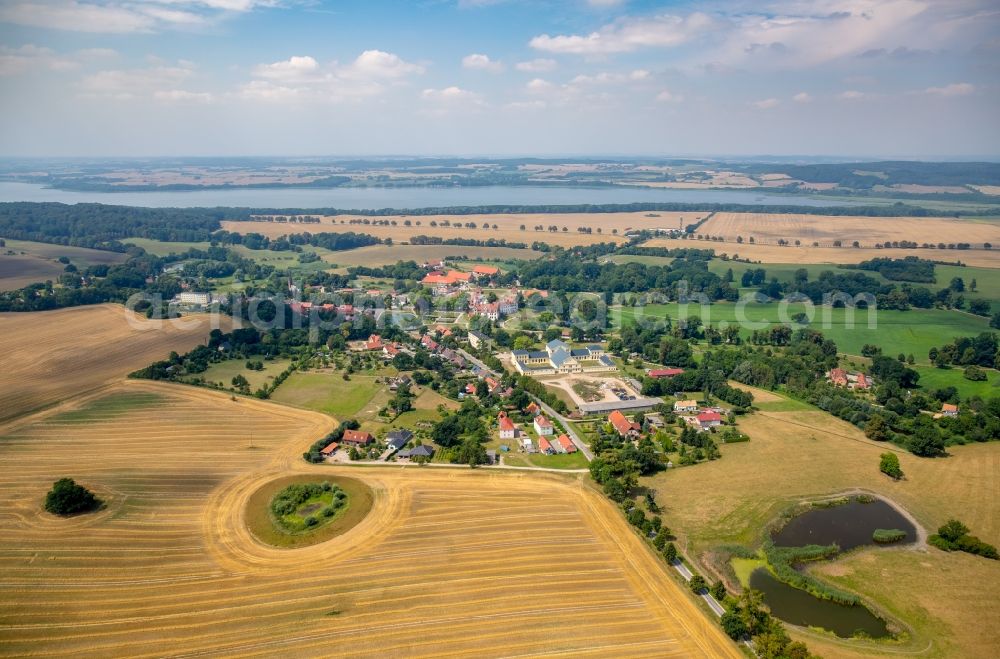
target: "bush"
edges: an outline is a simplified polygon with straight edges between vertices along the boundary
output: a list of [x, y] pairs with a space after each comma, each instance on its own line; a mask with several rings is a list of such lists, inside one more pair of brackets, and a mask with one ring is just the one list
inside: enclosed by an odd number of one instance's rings
[[87, 489], [79, 485], [72, 478], [62, 478], [54, 483], [52, 488], [47, 494], [44, 505], [46, 511], [59, 515], [70, 515], [94, 510], [100, 507], [103, 502]]
[[996, 548], [974, 536], [969, 535], [969, 528], [956, 519], [951, 519], [938, 529], [938, 534], [930, 536], [928, 540], [929, 544], [945, 551], [961, 551], [995, 560], [1000, 559]]
[[689, 586], [692, 591], [697, 594], [701, 594], [703, 592], [707, 589], [707, 584], [704, 578], [700, 575], [694, 575], [689, 582]]
[[875, 543], [882, 544], [887, 544], [897, 542], [905, 538], [906, 536], [906, 532], [898, 529], [875, 529], [872, 535], [872, 538]]
[[898, 480], [903, 477], [903, 473], [901, 469], [898, 457], [895, 453], [887, 452], [880, 455], [880, 464], [879, 468], [881, 472], [896, 480]]
[[743, 638], [747, 635], [748, 631], [747, 627], [743, 620], [743, 617], [736, 612], [728, 611], [721, 616], [721, 625], [726, 634], [734, 640], [739, 640]]

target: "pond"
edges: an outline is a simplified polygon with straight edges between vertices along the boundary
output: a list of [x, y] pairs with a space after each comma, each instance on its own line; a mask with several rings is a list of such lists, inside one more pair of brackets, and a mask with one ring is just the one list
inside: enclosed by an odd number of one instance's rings
[[889, 635], [886, 623], [862, 605], [847, 606], [828, 600], [822, 600], [805, 591], [788, 585], [778, 580], [765, 568], [758, 568], [750, 575], [750, 587], [762, 593], [764, 601], [776, 617], [791, 624], [807, 627], [819, 627], [828, 630], [841, 637], [851, 637], [860, 631], [873, 638], [881, 638]]
[[771, 536], [775, 546], [798, 547], [812, 544], [821, 545], [837, 544], [843, 552], [860, 546], [875, 544], [871, 536], [876, 529], [897, 529], [905, 532], [907, 536], [893, 545], [909, 543], [916, 541], [916, 530], [913, 524], [885, 500], [877, 499], [869, 503], [863, 503], [852, 497], [848, 503], [826, 507], [816, 507], [791, 519], [785, 526]]

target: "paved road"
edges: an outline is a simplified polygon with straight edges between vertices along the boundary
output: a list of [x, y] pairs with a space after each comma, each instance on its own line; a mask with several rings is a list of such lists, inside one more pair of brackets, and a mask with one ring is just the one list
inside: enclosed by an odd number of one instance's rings
[[[721, 617], [725, 613], [725, 609], [719, 603], [709, 592], [704, 592], [699, 595], [716, 614]], [[690, 581], [693, 576], [692, 572], [680, 561], [674, 561], [673, 566], [682, 576], [686, 581]]]

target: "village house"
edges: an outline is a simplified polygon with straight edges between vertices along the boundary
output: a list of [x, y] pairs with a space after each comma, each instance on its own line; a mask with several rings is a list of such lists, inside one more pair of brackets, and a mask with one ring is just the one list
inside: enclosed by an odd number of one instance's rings
[[562, 452], [567, 454], [574, 453], [578, 450], [576, 446], [566, 434], [560, 434], [557, 439], [557, 445]]
[[841, 368], [835, 368], [826, 373], [827, 380], [834, 386], [852, 389], [867, 390], [871, 389], [872, 385], [872, 380], [863, 373], [853, 373]]
[[421, 345], [429, 351], [431, 352], [435, 352], [438, 350], [439, 346], [438, 342], [433, 339], [429, 334], [425, 334], [421, 339]]
[[472, 273], [476, 279], [489, 279], [498, 275], [500, 272], [499, 268], [490, 266], [478, 265], [473, 268]]
[[532, 401], [525, 409], [525, 412], [533, 417], [538, 415], [541, 410], [540, 406], [536, 402]]
[[403, 450], [398, 453], [398, 457], [401, 458], [411, 459], [418, 458], [432, 459], [435, 451], [434, 448], [428, 445], [420, 445], [411, 449]]
[[406, 429], [396, 429], [389, 432], [386, 436], [386, 441], [388, 448], [398, 451], [402, 449], [411, 441], [414, 436], [412, 432]]
[[943, 403], [940, 414], [946, 417], [957, 417], [958, 415], [959, 409], [958, 405]]
[[634, 437], [640, 435], [640, 425], [634, 422], [630, 422], [619, 410], [613, 410], [608, 417], [608, 421], [619, 435], [623, 438]]
[[540, 437], [538, 443], [539, 452], [549, 455], [556, 453], [549, 441], [544, 437]]
[[492, 341], [490, 338], [478, 331], [470, 330], [468, 333], [468, 340], [471, 346], [477, 349], [481, 347], [488, 346]]
[[372, 334], [369, 338], [365, 345], [365, 349], [369, 351], [379, 351], [383, 350], [383, 344], [382, 340], [380, 336], [376, 334]]
[[500, 412], [498, 417], [499, 433], [500, 439], [515, 439], [518, 435], [518, 428], [505, 412]]
[[536, 433], [540, 436], [548, 436], [552, 435], [554, 431], [552, 423], [548, 419], [541, 415], [538, 416], [533, 419], [533, 426]]
[[374, 442], [374, 438], [369, 432], [356, 430], [346, 430], [341, 440], [343, 444], [355, 447], [365, 447]]
[[696, 400], [682, 400], [674, 403], [673, 409], [675, 413], [694, 413], [698, 411], [698, 404]]

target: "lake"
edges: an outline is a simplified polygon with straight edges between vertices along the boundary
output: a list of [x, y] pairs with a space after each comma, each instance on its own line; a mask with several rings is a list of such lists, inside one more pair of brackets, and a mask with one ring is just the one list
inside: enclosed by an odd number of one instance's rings
[[846, 606], [829, 600], [822, 600], [805, 591], [791, 586], [777, 579], [765, 568], [758, 568], [750, 574], [750, 587], [762, 593], [764, 601], [776, 617], [791, 624], [807, 627], [820, 627], [828, 630], [841, 637], [850, 637], [860, 631], [873, 638], [881, 638], [889, 634], [885, 621], [877, 617], [868, 609], [861, 605]]
[[863, 205], [865, 201], [820, 199], [806, 195], [778, 194], [736, 190], [700, 190], [558, 187], [501, 186], [401, 188], [337, 188], [323, 189], [301, 188], [246, 189], [146, 192], [100, 192], [59, 190], [32, 183], [0, 182], [0, 202], [30, 202], [95, 203], [147, 207], [238, 207], [269, 208], [406, 209], [432, 207], [495, 205], [563, 205], [586, 204], [661, 203], [777, 205], [796, 205], [817, 207]]
[[897, 529], [906, 532], [905, 538], [893, 544], [905, 544], [916, 540], [916, 530], [911, 522], [887, 502], [880, 499], [865, 504], [853, 497], [848, 503], [829, 507], [816, 507], [793, 518], [772, 536], [775, 546], [798, 547], [812, 544], [821, 545], [837, 544], [841, 551], [847, 551], [860, 546], [875, 544], [871, 534], [877, 529]]

